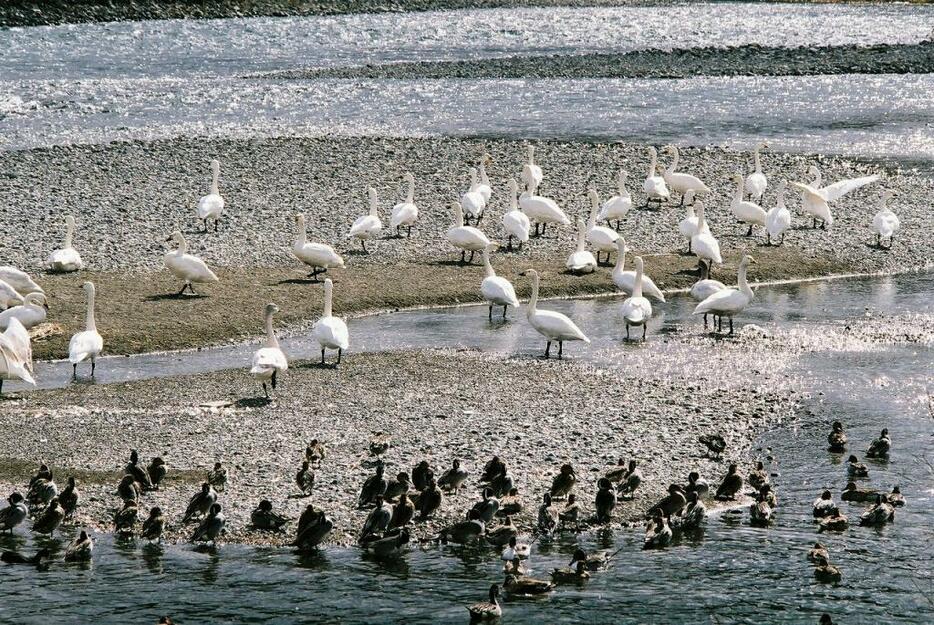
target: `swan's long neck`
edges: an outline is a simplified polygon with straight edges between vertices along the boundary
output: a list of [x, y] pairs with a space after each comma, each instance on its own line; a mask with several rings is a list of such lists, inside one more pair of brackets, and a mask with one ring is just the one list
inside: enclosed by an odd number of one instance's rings
[[709, 269], [706, 263], [700, 263], [700, 280], [705, 280], [709, 279]]
[[266, 340], [266, 347], [279, 347], [279, 343], [273, 329], [273, 314], [271, 311], [266, 313], [265, 318]]
[[755, 149], [754, 154], [755, 173], [762, 173], [760, 154], [761, 144], [758, 144]]
[[578, 221], [578, 229], [576, 247], [576, 251], [580, 252], [584, 251], [585, 244], [586, 228], [583, 221]]
[[95, 310], [95, 295], [96, 297], [95, 289], [92, 287], [88, 292], [87, 300], [86, 321], [86, 330], [91, 331], [96, 331]]
[[648, 170], [648, 177], [652, 177], [656, 176], [657, 157], [657, 153], [653, 150], [651, 153], [651, 159], [650, 164]]
[[492, 277], [496, 275], [490, 261], [490, 253], [488, 249], [484, 247], [483, 254], [483, 260], [485, 271], [486, 277]]
[[736, 177], [736, 189], [734, 193], [734, 199], [741, 201], [743, 200], [743, 196], [744, 182], [741, 176]]
[[369, 195], [370, 206], [369, 213], [370, 216], [377, 217], [378, 215], [378, 203], [377, 196], [375, 192], [371, 192]]
[[783, 183], [779, 188], [778, 192], [777, 201], [777, 206], [780, 210], [785, 208], [785, 195], [786, 187]]
[[620, 171], [618, 178], [618, 192], [619, 196], [624, 197], [628, 197], [629, 195], [626, 185], [627, 176], [624, 171]]
[[748, 284], [746, 276], [748, 263], [742, 262], [740, 265], [738, 272], [738, 284], [739, 290], [749, 298], [753, 298], [753, 293]]
[[527, 309], [528, 316], [532, 316], [536, 311], [537, 304], [539, 293], [539, 277], [537, 274], [533, 274], [532, 279], [532, 291], [530, 300]]
[[587, 224], [587, 228], [590, 229], [594, 228], [596, 224], [597, 215], [599, 210], [599, 199], [594, 196], [591, 197], [592, 207], [588, 219]]
[[530, 145], [528, 149], [528, 163], [531, 167], [535, 165], [534, 158], [534, 154], [535, 150], [534, 146]]
[[625, 267], [625, 257], [627, 249], [625, 243], [621, 237], [618, 246], [618, 253], [617, 260], [616, 264], [614, 268], [614, 273], [623, 272]]
[[673, 146], [672, 149], [673, 159], [668, 169], [668, 173], [670, 174], [675, 172], [679, 163], [680, 156], [679, 151], [677, 147]]
[[66, 231], [64, 239], [63, 247], [67, 249], [72, 247], [73, 241], [73, 236], [75, 227], [72, 221], [68, 220], [66, 223]]
[[814, 175], [814, 179], [811, 184], [812, 187], [816, 189], [820, 188], [822, 181], [822, 175], [819, 169], [813, 167]]
[[212, 182], [210, 192], [213, 194], [219, 194], [219, 163], [216, 161], [212, 161]]
[[406, 201], [409, 205], [414, 203], [414, 186], [415, 188], [414, 177], [409, 179]]
[[518, 210], [518, 187], [511, 189], [510, 196], [510, 211]]
[[642, 297], [643, 293], [642, 284], [644, 268], [642, 258], [637, 258], [635, 263], [636, 267], [635, 280], [632, 296], [634, 298]]
[[178, 252], [181, 254], [186, 254], [188, 249], [187, 241], [182, 235], [178, 239]]
[[324, 294], [323, 317], [332, 317], [333, 284], [329, 281], [324, 284]]
[[703, 205], [697, 208], [698, 232], [699, 233], [703, 231], [706, 225], [705, 216], [705, 211]]
[[482, 158], [479, 167], [480, 182], [487, 186], [490, 186], [489, 178], [488, 177], [485, 166], [485, 162]]
[[452, 209], [454, 217], [454, 223], [456, 227], [461, 227], [464, 225], [463, 216], [463, 211], [462, 207], [458, 204], [454, 204]]
[[303, 245], [307, 242], [306, 227], [305, 221], [303, 217], [299, 217], [296, 221], [296, 241], [298, 245]]
[[470, 173], [471, 187], [475, 187], [478, 183], [477, 171], [473, 169], [471, 169]]

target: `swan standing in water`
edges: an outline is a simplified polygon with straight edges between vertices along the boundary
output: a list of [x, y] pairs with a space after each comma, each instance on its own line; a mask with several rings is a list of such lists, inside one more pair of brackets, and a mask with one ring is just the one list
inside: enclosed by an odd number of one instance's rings
[[165, 242], [175, 242], [178, 246], [176, 250], [171, 250], [164, 255], [164, 263], [167, 269], [177, 278], [184, 281], [183, 287], [176, 295], [182, 296], [187, 288], [192, 294], [196, 295], [191, 283], [204, 283], [217, 282], [218, 278], [210, 268], [198, 257], [187, 253], [188, 244], [181, 232], [176, 230], [167, 238]]
[[468, 264], [472, 263], [475, 252], [481, 252], [491, 243], [485, 234], [475, 227], [464, 225], [463, 212], [462, 205], [456, 201], [452, 203], [452, 209], [454, 216], [454, 226], [447, 231], [446, 238], [457, 248], [461, 249], [461, 264], [465, 263], [465, 257], [466, 251], [470, 251], [470, 258], [466, 262]]
[[535, 149], [534, 145], [529, 145], [527, 149], [528, 158], [528, 162], [523, 165], [523, 169], [521, 173], [520, 178], [525, 184], [528, 189], [537, 189], [543, 181], [543, 170], [534, 162], [534, 155]]
[[25, 296], [22, 305], [15, 306], [0, 313], [0, 331], [5, 331], [9, 326], [11, 319], [17, 319], [27, 331], [28, 330], [42, 323], [46, 320], [47, 312], [48, 308], [47, 299], [44, 293], [33, 292]]
[[319, 272], [325, 272], [330, 268], [344, 268], [344, 262], [341, 256], [329, 245], [321, 243], [308, 243], [307, 238], [305, 217], [301, 214], [295, 214], [296, 238], [293, 244], [292, 251], [294, 256], [303, 263], [312, 267], [311, 277], [317, 282]]
[[408, 184], [406, 199], [402, 202], [395, 205], [392, 209], [391, 213], [390, 226], [395, 229], [397, 238], [401, 238], [400, 227], [407, 226], [407, 238], [411, 236], [411, 231], [412, 227], [417, 221], [419, 212], [414, 200], [414, 192], [415, 182], [414, 175], [410, 172], [406, 172], [403, 177]]
[[587, 233], [586, 240], [597, 250], [596, 260], [598, 266], [600, 263], [600, 252], [607, 252], [607, 257], [606, 261], [609, 262], [611, 253], [617, 249], [616, 242], [619, 238], [617, 232], [611, 228], [596, 225], [600, 208], [599, 196], [595, 188], [590, 188], [588, 192], [592, 205], [592, 207], [587, 224]]
[[771, 245], [771, 239], [780, 237], [780, 245], [784, 240], [784, 232], [791, 226], [791, 215], [785, 204], [785, 193], [787, 184], [785, 180], [779, 182], [776, 192], [777, 194], [776, 205], [767, 212], [766, 217], [766, 224], [767, 244]]
[[508, 236], [508, 242], [507, 249], [512, 251], [512, 241], [515, 237], [519, 242], [519, 249], [521, 250], [524, 243], [528, 241], [531, 224], [527, 215], [519, 209], [518, 200], [518, 184], [515, 179], [508, 180], [508, 188], [510, 196], [510, 210], [503, 215], [502, 220], [503, 226]]
[[666, 146], [666, 151], [672, 155], [673, 159], [668, 168], [663, 175], [664, 181], [671, 190], [676, 192], [681, 195], [681, 205], [685, 205], [686, 195], [689, 191], [693, 192], [692, 198], [695, 194], [709, 193], [710, 189], [698, 178], [692, 175], [675, 171], [679, 163], [680, 156], [679, 149], [675, 145]]
[[462, 195], [460, 200], [464, 214], [465, 223], [469, 224], [471, 218], [475, 219], [475, 225], [479, 225], [486, 207], [486, 200], [479, 187], [478, 177], [476, 168], [471, 167], [469, 171], [471, 184], [468, 190]]
[[618, 174], [618, 186], [617, 195], [613, 196], [603, 203], [598, 218], [599, 221], [607, 221], [608, 226], [612, 226], [611, 221], [615, 219], [616, 223], [615, 229], [618, 233], [620, 229], [620, 221], [626, 217], [628, 213], [632, 208], [632, 201], [631, 196], [626, 187], [626, 183], [628, 176], [628, 172], [621, 169]]
[[722, 259], [719, 244], [716, 238], [713, 237], [706, 222], [704, 205], [696, 206], [698, 225], [698, 232], [691, 239], [691, 245], [693, 253], [700, 259], [708, 261], [707, 271], [708, 275], [712, 274], [712, 263], [722, 263]]
[[884, 249], [882, 243], [882, 238], [888, 238], [889, 242], [888, 249], [891, 249], [895, 232], [900, 228], [900, 222], [897, 216], [887, 206], [888, 202], [893, 196], [892, 192], [888, 190], [883, 190], [880, 202], [880, 209], [874, 217], [871, 225], [871, 229], [876, 235], [876, 241], [877, 245], [880, 249]]
[[19, 292], [6, 282], [0, 279], [0, 310], [4, 310], [12, 306], [23, 304], [23, 297]]
[[73, 216], [68, 215], [65, 217], [66, 231], [62, 248], [54, 251], [50, 254], [46, 262], [50, 271], [54, 272], [63, 273], [75, 272], [83, 269], [83, 262], [78, 252], [74, 248], [72, 242], [76, 223]]
[[589, 345], [590, 341], [571, 319], [560, 313], [547, 310], [541, 310], [537, 308], [539, 289], [539, 273], [533, 269], [527, 269], [519, 275], [530, 276], [532, 284], [532, 292], [530, 300], [527, 306], [527, 317], [530, 323], [536, 331], [546, 338], [546, 348], [544, 357], [549, 359], [551, 343], [557, 341], [559, 345], [559, 359], [563, 358], [563, 341], [583, 341]]
[[729, 334], [733, 335], [733, 317], [743, 311], [753, 299], [754, 295], [747, 282], [746, 276], [748, 264], [757, 262], [750, 256], [746, 255], [741, 260], [738, 271], [738, 288], [725, 288], [714, 293], [699, 304], [694, 309], [693, 314], [705, 314], [709, 313], [719, 318], [718, 331], [722, 331], [722, 317], [726, 315], [729, 319]]
[[349, 349], [349, 338], [348, 331], [345, 321], [332, 315], [333, 283], [329, 278], [324, 281], [324, 301], [322, 317], [314, 324], [312, 332], [321, 349], [321, 365], [325, 364], [325, 349], [338, 350], [337, 364], [340, 364], [343, 350]]
[[657, 151], [653, 146], [649, 146], [648, 151], [650, 158], [650, 162], [643, 185], [643, 190], [647, 197], [645, 207], [648, 207], [650, 202], [656, 202], [659, 206], [663, 201], [667, 202], [670, 197], [670, 192], [667, 187], [664, 177], [659, 175], [657, 169], [657, 161], [658, 155]]
[[101, 353], [103, 348], [103, 340], [97, 329], [95, 319], [95, 302], [96, 290], [93, 282], [87, 281], [82, 286], [87, 298], [86, 329], [73, 335], [69, 344], [69, 360], [73, 366], [73, 379], [77, 379], [77, 364], [89, 359], [91, 363], [91, 378], [95, 377], [96, 359]]
[[768, 183], [767, 179], [762, 170], [760, 155], [760, 150], [769, 148], [766, 142], [759, 142], [754, 149], [754, 160], [755, 170], [746, 177], [745, 182], [745, 190], [748, 194], [751, 200], [760, 204]]
[[[700, 260], [698, 267], [700, 274], [700, 279], [691, 287], [690, 294], [695, 301], [702, 302], [715, 293], [727, 289], [726, 285], [719, 281], [715, 280], [709, 278], [708, 266]], [[704, 327], [707, 328], [707, 318], [709, 313], [704, 313]]]
[[278, 374], [288, 370], [288, 361], [280, 346], [273, 329], [273, 315], [280, 310], [275, 304], [270, 303], [265, 306], [264, 317], [266, 336], [265, 345], [253, 354], [250, 372], [254, 377], [262, 381], [262, 387], [268, 400], [269, 396], [266, 382], [269, 381], [273, 390], [276, 390]]
[[839, 199], [845, 195], [861, 187], [879, 180], [878, 175], [874, 175], [851, 179], [842, 180], [822, 188], [822, 177], [819, 169], [814, 166], [810, 166], [807, 172], [815, 178], [810, 184], [795, 182], [790, 183], [802, 192], [802, 207], [804, 212], [812, 216], [813, 220], [812, 228], [817, 228], [817, 221], [821, 220], [821, 229], [825, 229], [827, 225], [832, 225], [833, 220], [828, 203]]
[[492, 321], [493, 309], [494, 305], [503, 307], [502, 319], [506, 319], [508, 305], [518, 309], [520, 305], [513, 286], [507, 279], [496, 275], [490, 261], [490, 252], [498, 247], [496, 243], [491, 243], [483, 249], [483, 260], [486, 276], [481, 283], [480, 290], [483, 297], [489, 304], [489, 320]]
[[5, 282], [19, 293], [25, 295], [33, 292], [44, 293], [44, 290], [25, 272], [11, 266], [2, 266], [0, 269], [0, 280]]
[[566, 262], [566, 267], [569, 272], [577, 275], [581, 275], [595, 272], [597, 265], [597, 261], [593, 254], [585, 249], [585, 238], [587, 233], [586, 226], [583, 219], [578, 218], [577, 223], [578, 232], [575, 249], [569, 256]]
[[[612, 278], [617, 288], [629, 295], [633, 294], [635, 290], [636, 278], [636, 271], [625, 271], [625, 257], [627, 250], [625, 238], [621, 237], [617, 241], [618, 258], [612, 274]], [[657, 300], [664, 303], [665, 299], [663, 292], [657, 287], [650, 277], [643, 273], [641, 280], [641, 289], [644, 294]]]
[[205, 232], [208, 232], [208, 220], [212, 220], [214, 224], [214, 229], [217, 233], [219, 221], [223, 213], [225, 205], [225, 201], [219, 192], [219, 161], [215, 159], [211, 160], [212, 178], [212, 182], [208, 194], [199, 199], [196, 211], [197, 218], [201, 220]]
[[[535, 225], [534, 236], [544, 236], [548, 224], [570, 225], [570, 220], [564, 212], [553, 199], [537, 195], [537, 187], [528, 187], [528, 190], [522, 193], [519, 199], [519, 204], [523, 211]], [[539, 233], [539, 225], [543, 226]]]
[[749, 226], [746, 236], [752, 236], [754, 225], [765, 227], [766, 211], [756, 204], [743, 199], [744, 195], [744, 181], [741, 175], [737, 174], [732, 177], [737, 186], [733, 199], [730, 206], [732, 213], [738, 221]]
[[15, 317], [8, 321], [7, 329], [0, 336], [0, 393], [2, 393], [3, 380], [20, 380], [35, 386], [35, 381], [31, 375], [32, 367], [32, 356], [30, 338], [25, 328]]
[[624, 320], [626, 328], [626, 335], [627, 341], [630, 337], [629, 330], [630, 326], [643, 326], [643, 341], [646, 339], [647, 323], [652, 315], [652, 308], [651, 304], [647, 298], [643, 297], [642, 290], [642, 280], [644, 268], [643, 259], [637, 255], [634, 259], [636, 268], [634, 289], [632, 295], [624, 301], [621, 310]]
[[368, 187], [367, 192], [369, 200], [369, 210], [368, 214], [360, 217], [355, 220], [347, 236], [348, 239], [352, 238], [356, 238], [360, 240], [362, 246], [363, 252], [367, 252], [365, 245], [366, 240], [374, 239], [378, 236], [382, 229], [382, 223], [378, 215], [378, 199], [376, 190], [372, 187]]
[[[699, 231], [699, 221], [695, 212], [694, 191], [687, 191], [685, 195], [686, 217], [679, 222], [679, 232], [688, 242], [688, 253], [692, 253], [692, 239]], [[709, 228], [705, 222], [704, 227], [709, 234]]]

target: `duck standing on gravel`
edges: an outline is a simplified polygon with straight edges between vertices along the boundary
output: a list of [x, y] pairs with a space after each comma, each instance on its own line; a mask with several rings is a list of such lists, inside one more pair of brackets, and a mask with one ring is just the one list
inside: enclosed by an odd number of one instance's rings
[[696, 471], [689, 472], [688, 483], [685, 487], [685, 492], [689, 495], [693, 492], [697, 494], [699, 498], [703, 498], [707, 496], [709, 492], [709, 485], [707, 481], [702, 479]]
[[827, 439], [828, 441], [828, 450], [834, 453], [842, 453], [846, 450], [847, 438], [843, 425], [840, 421], [834, 421], [832, 425], [832, 429]]
[[388, 481], [386, 491], [384, 495], [384, 499], [389, 502], [394, 502], [402, 495], [407, 494], [411, 486], [410, 479], [408, 473], [404, 471], [397, 473], [396, 478]]
[[676, 484], [671, 484], [668, 489], [668, 495], [663, 498], [646, 512], [645, 516], [648, 518], [654, 517], [656, 514], [660, 513], [669, 518], [677, 514], [683, 509], [687, 502], [687, 498], [681, 486]]
[[225, 517], [222, 513], [222, 508], [220, 504], [214, 503], [211, 507], [209, 513], [202, 521], [191, 537], [190, 542], [203, 542], [210, 541], [212, 545], [216, 543], [216, 539], [224, 530], [226, 525], [226, 521]]
[[118, 495], [124, 503], [128, 502], [138, 503], [140, 496], [140, 489], [138, 484], [131, 474], [125, 474], [117, 486], [117, 493]]
[[389, 433], [378, 431], [371, 438], [368, 444], [368, 449], [370, 454], [377, 457], [377, 459], [381, 458], [388, 450], [391, 446], [392, 442], [392, 437]]
[[458, 544], [465, 544], [472, 543], [480, 539], [485, 534], [485, 525], [481, 519], [479, 519], [476, 511], [472, 509], [468, 512], [466, 521], [457, 522], [442, 530], [440, 537], [443, 542], [452, 542]]
[[637, 466], [637, 461], [633, 459], [629, 461], [627, 471], [618, 489], [618, 493], [621, 499], [630, 500], [634, 498], [635, 492], [643, 481], [643, 476], [641, 471]]
[[429, 477], [433, 474], [433, 472], [427, 460], [421, 460], [412, 471], [411, 475], [413, 487], [418, 491], [423, 491], [427, 486]]
[[306, 447], [304, 454], [305, 459], [313, 466], [318, 467], [324, 460], [326, 456], [326, 450], [324, 445], [316, 438], [314, 437]]
[[390, 520], [389, 529], [401, 528], [407, 526], [412, 520], [414, 516], [415, 508], [414, 504], [409, 498], [407, 493], [403, 492], [399, 497], [398, 501], [393, 507], [392, 515]]
[[59, 526], [64, 518], [64, 511], [61, 507], [57, 497], [53, 497], [46, 508], [39, 514], [34, 523], [32, 529], [34, 533], [41, 534], [48, 534], [54, 537], [54, 532]]
[[191, 498], [185, 512], [182, 522], [187, 523], [196, 516], [204, 516], [208, 513], [217, 500], [217, 493], [208, 482], [203, 483], [200, 491]]
[[161, 508], [158, 506], [151, 508], [148, 518], [143, 522], [141, 536], [147, 540], [161, 542], [161, 540], [165, 525], [165, 520]]
[[201, 258], [188, 253], [188, 243], [180, 231], [176, 230], [166, 238], [166, 242], [174, 242], [178, 247], [166, 253], [163, 258], [165, 266], [176, 278], [183, 281], [183, 286], [176, 296], [182, 296], [186, 290], [190, 290], [192, 295], [197, 295], [193, 288], [193, 283], [210, 283], [219, 281], [217, 276]]
[[288, 518], [273, 511], [272, 503], [266, 499], [262, 499], [256, 509], [251, 512], [251, 523], [255, 529], [263, 531], [281, 531], [282, 527], [288, 522]]
[[838, 511], [837, 506], [833, 500], [831, 490], [824, 490], [819, 498], [814, 501], [813, 508], [813, 518], [818, 519], [825, 518], [830, 516], [834, 516]]
[[0, 511], [0, 531], [4, 532], [8, 530], [12, 536], [14, 528], [24, 522], [28, 515], [28, 509], [24, 502], [24, 498], [19, 492], [14, 492], [7, 498], [8, 506]]
[[487, 487], [482, 490], [482, 500], [474, 504], [471, 510], [475, 512], [478, 518], [485, 523], [490, 523], [494, 518], [499, 509], [499, 502], [497, 498], [493, 496], [492, 488]]
[[277, 389], [277, 376], [288, 369], [288, 361], [283, 351], [280, 347], [273, 328], [273, 315], [279, 312], [279, 308], [274, 303], [270, 303], [265, 306], [264, 317], [264, 322], [266, 333], [266, 340], [263, 347], [254, 352], [251, 363], [250, 373], [257, 379], [261, 380], [265, 396], [269, 398], [266, 382], [269, 381], [273, 390]]
[[383, 495], [376, 495], [373, 501], [374, 505], [374, 509], [368, 514], [360, 534], [360, 539], [363, 540], [371, 535], [384, 533], [388, 528], [392, 517], [392, 508], [384, 503]]
[[417, 509], [421, 519], [425, 519], [429, 518], [440, 508], [443, 498], [442, 492], [438, 488], [434, 478], [430, 478], [424, 491], [420, 494], [417, 504]]
[[856, 455], [850, 455], [847, 462], [847, 471], [848, 475], [851, 479], [858, 478], [868, 478], [869, 472], [865, 464], [860, 463]]
[[138, 518], [139, 513], [137, 503], [130, 501], [126, 501], [122, 509], [115, 513], [114, 518], [114, 531], [121, 534], [127, 534], [131, 535], [134, 531]]
[[301, 467], [297, 473], [295, 478], [295, 482], [299, 489], [301, 496], [309, 497], [314, 487], [315, 479], [315, 472], [309, 467], [309, 462], [306, 460], [302, 462]]
[[154, 489], [148, 474], [139, 464], [139, 459], [138, 452], [132, 448], [130, 455], [129, 461], [125, 468], [125, 473], [132, 476], [139, 486], [142, 491], [149, 491]]
[[566, 498], [576, 483], [576, 476], [572, 464], [563, 464], [559, 473], [553, 480], [550, 492], [553, 499], [561, 499]]
[[65, 519], [73, 519], [80, 501], [80, 494], [77, 487], [76, 480], [73, 476], [69, 476], [67, 486], [63, 489], [59, 495], [59, 501], [65, 513]]
[[480, 483], [489, 483], [497, 476], [506, 471], [506, 464], [495, 454], [484, 466], [483, 472], [480, 478]]
[[361, 509], [375, 503], [378, 497], [381, 502], [388, 486], [387, 481], [384, 477], [384, 468], [381, 462], [375, 469], [375, 474], [367, 478], [364, 483], [359, 494], [357, 506]]
[[444, 472], [438, 481], [438, 486], [444, 490], [449, 491], [453, 491], [455, 495], [468, 477], [468, 472], [461, 468], [461, 464], [459, 459], [454, 459], [451, 468]]
[[596, 513], [598, 522], [602, 523], [606, 523], [611, 520], [613, 510], [616, 504], [616, 496], [612, 484], [606, 477], [598, 479], [598, 490], [595, 501]]
[[506, 468], [504, 467], [503, 472], [497, 475], [494, 479], [489, 482], [489, 486], [493, 491], [494, 495], [498, 497], [503, 497], [505, 496], [514, 489], [514, 481]]
[[883, 459], [888, 459], [889, 454], [891, 447], [891, 441], [888, 430], [887, 428], [883, 428], [878, 439], [873, 440], [866, 454], [868, 458]]
[[93, 547], [93, 542], [87, 532], [82, 530], [77, 538], [72, 541], [66, 548], [64, 558], [65, 562], [87, 562], [92, 559]]
[[877, 497], [874, 505], [867, 511], [860, 516], [860, 526], [880, 526], [885, 524], [894, 520], [895, 511], [893, 506], [889, 504], [885, 496], [880, 494]]
[[737, 494], [741, 492], [743, 485], [742, 477], [737, 473], [737, 466], [735, 463], [730, 465], [728, 472], [721, 483], [716, 492], [715, 498], [720, 501], [735, 500]]
[[167, 473], [167, 467], [163, 458], [157, 456], [153, 458], [147, 469], [147, 473], [153, 488], [153, 490], [159, 490], [160, 485], [165, 478]]
[[719, 459], [726, 447], [726, 440], [719, 434], [707, 434], [699, 437], [699, 442], [706, 448], [705, 457], [711, 457], [715, 459]]
[[308, 505], [300, 517], [298, 524], [296, 539], [293, 544], [301, 550], [308, 550], [318, 546], [329, 536], [333, 529], [333, 522], [329, 519], [323, 511], [314, 509], [313, 505]]
[[208, 473], [207, 480], [217, 491], [222, 492], [225, 490], [228, 479], [228, 470], [223, 466], [221, 462], [215, 462], [213, 469]]
[[571, 493], [567, 498], [566, 504], [562, 510], [560, 510], [558, 514], [561, 527], [566, 527], [570, 525], [576, 528], [582, 513], [582, 509], [579, 503], [577, 502], [575, 494]]

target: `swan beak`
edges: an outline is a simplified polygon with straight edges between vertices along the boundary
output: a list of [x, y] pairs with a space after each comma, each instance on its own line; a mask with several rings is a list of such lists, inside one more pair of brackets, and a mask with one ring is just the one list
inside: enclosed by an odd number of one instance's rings
[[47, 311], [49, 310], [49, 306], [47, 302], [43, 302], [43, 308]]
[[756, 260], [752, 257], [750, 255], [749, 259], [749, 262], [752, 264], [758, 264]]

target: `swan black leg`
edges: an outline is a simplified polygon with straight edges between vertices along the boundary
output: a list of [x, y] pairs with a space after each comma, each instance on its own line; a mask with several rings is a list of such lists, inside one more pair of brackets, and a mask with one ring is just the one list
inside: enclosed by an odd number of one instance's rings
[[470, 256], [468, 262], [468, 264], [472, 264], [474, 258], [475, 252], [476, 251], [471, 250]]
[[363, 251], [363, 252], [368, 253], [366, 249], [365, 243], [365, 239], [361, 239], [361, 243]]
[[95, 374], [96, 362], [93, 358], [91, 361], [91, 378], [94, 378]]
[[629, 328], [629, 324], [627, 323], [625, 327], [626, 327], [626, 339], [629, 340], [630, 338]]
[[219, 220], [215, 219], [215, 230], [214, 228], [215, 233], [218, 232], [219, 222]]
[[411, 233], [412, 227], [410, 224], [408, 227], [407, 225], [407, 238], [409, 238], [411, 237]]
[[546, 232], [547, 227], [547, 223], [542, 223], [542, 227], [541, 236], [544, 237]]
[[643, 325], [643, 341], [647, 340], [646, 339], [647, 327], [644, 323]]
[[341, 363], [342, 353], [342, 348], [338, 348], [338, 352], [337, 363], [335, 364], [339, 364]]
[[688, 241], [688, 247], [687, 252], [688, 254], [692, 253], [692, 242], [690, 238]]
[[492, 303], [491, 305], [490, 303], [488, 310], [488, 320], [492, 322], [493, 307]]
[[704, 328], [707, 329], [708, 325], [708, 313], [704, 313], [703, 318], [704, 324]]
[[262, 386], [263, 390], [266, 398], [269, 399], [269, 395], [266, 383], [264, 382], [263, 381]]
[[733, 320], [731, 316], [729, 319], [729, 335], [733, 335], [734, 331], [733, 330]]
[[784, 240], [784, 232], [782, 232], [780, 240], [780, 245], [783, 244]]
[[508, 305], [504, 305], [503, 308], [503, 313], [502, 317], [504, 321], [506, 318]]
[[550, 355], [551, 340], [550, 342], [550, 340], [546, 342], [545, 358], [548, 359]]
[[325, 363], [325, 350], [323, 347], [321, 350], [321, 365], [324, 365]]
[[188, 283], [185, 283], [181, 289], [177, 294], [177, 296], [179, 296], [183, 295], [188, 287]]
[[558, 341], [559, 343], [559, 351], [558, 358], [561, 359], [563, 358], [563, 341]]
[[621, 220], [619, 219], [617, 219], [616, 226], [616, 230], [618, 233], [621, 229]]
[[274, 371], [271, 377], [271, 385], [274, 390], [276, 389], [277, 383], [277, 371], [274, 370]]
[[770, 232], [767, 231], [767, 246], [771, 246], [770, 236]]
[[512, 242], [513, 236], [509, 234], [507, 242], [507, 251], [512, 251]]
[[462, 250], [462, 252], [460, 262], [461, 265], [465, 264], [466, 250]]
[[77, 379], [77, 375], [76, 371], [77, 367], [77, 364], [73, 364], [73, 374], [72, 379], [75, 380]]
[[747, 237], [752, 236], [753, 232], [753, 226], [754, 225], [750, 224], [748, 230], [746, 234]]

